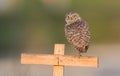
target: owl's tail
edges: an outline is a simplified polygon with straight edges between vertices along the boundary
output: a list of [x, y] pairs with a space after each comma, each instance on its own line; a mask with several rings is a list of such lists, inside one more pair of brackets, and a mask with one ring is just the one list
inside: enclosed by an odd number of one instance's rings
[[88, 49], [89, 46], [82, 47], [74, 46], [75, 49], [81, 53], [86, 53]]

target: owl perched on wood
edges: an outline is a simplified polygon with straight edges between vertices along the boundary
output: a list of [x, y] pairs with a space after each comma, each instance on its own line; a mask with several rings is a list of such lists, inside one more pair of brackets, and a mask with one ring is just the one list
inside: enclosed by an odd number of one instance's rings
[[65, 35], [68, 41], [79, 53], [80, 56], [80, 53], [86, 53], [88, 49], [89, 45], [90, 35], [89, 29], [85, 21], [83, 20], [82, 19], [78, 13], [74, 12], [70, 12], [66, 14], [65, 21], [66, 21], [65, 28]]

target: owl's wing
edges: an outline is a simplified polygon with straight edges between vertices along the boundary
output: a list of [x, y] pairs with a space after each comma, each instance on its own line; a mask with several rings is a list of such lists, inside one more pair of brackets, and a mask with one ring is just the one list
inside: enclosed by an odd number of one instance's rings
[[74, 48], [80, 51], [83, 50], [81, 51], [86, 51], [88, 49], [89, 43], [90, 35], [88, 27], [84, 21], [81, 22], [83, 23], [77, 22], [79, 23], [75, 23], [71, 25], [68, 25], [65, 29], [65, 34], [67, 38], [68, 42], [72, 44]]

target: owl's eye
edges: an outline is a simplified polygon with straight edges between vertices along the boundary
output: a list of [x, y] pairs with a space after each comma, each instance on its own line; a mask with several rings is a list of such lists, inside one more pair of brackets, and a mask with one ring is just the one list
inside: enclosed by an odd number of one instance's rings
[[78, 16], [74, 15], [73, 15], [74, 18]]
[[67, 20], [68, 19], [71, 17], [67, 16]]

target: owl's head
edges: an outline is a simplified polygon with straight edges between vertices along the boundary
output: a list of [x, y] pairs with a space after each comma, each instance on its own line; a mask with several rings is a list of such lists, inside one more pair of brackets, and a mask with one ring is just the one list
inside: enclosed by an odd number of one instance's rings
[[79, 20], [80, 22], [81, 20], [81, 18], [79, 14], [75, 12], [70, 12], [66, 14], [65, 20], [67, 24], [71, 24]]

